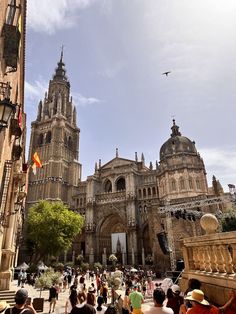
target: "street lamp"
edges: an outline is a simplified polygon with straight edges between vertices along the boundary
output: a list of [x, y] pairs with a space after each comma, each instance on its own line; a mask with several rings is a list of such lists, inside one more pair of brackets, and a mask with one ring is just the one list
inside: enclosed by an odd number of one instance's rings
[[4, 128], [8, 126], [8, 122], [12, 114], [13, 112], [14, 114], [16, 110], [16, 106], [13, 104], [12, 103], [9, 98], [4, 98], [4, 99], [0, 101], [0, 131]]
[[0, 101], [0, 131], [4, 128], [8, 127], [8, 122], [13, 112], [14, 114], [16, 110], [16, 105], [12, 104], [12, 103], [10, 100], [10, 90], [11, 88], [9, 82], [5, 83], [4, 82], [0, 82], [0, 94], [1, 94], [5, 97], [1, 100]]

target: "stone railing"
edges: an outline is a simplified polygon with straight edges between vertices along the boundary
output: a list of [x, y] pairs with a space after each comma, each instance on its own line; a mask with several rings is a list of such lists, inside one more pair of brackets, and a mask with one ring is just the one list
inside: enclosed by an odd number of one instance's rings
[[183, 239], [183, 254], [185, 266], [180, 283], [182, 290], [185, 291], [187, 287], [188, 279], [193, 278], [198, 279], [202, 284], [202, 289], [211, 302], [222, 305], [228, 300], [230, 289], [236, 289], [236, 231], [232, 232], [218, 233], [215, 232], [218, 226], [218, 222], [214, 215], [207, 214], [208, 218], [204, 220], [204, 215], [201, 219], [201, 225], [205, 230], [206, 234], [202, 236], [187, 238]]
[[118, 202], [126, 200], [126, 191], [124, 190], [116, 192], [112, 192], [97, 194], [95, 197], [96, 204], [97, 203], [103, 203]]

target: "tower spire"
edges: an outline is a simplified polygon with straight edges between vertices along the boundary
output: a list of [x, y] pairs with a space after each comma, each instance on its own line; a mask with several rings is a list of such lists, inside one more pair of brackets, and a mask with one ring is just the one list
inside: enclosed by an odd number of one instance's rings
[[171, 137], [180, 136], [181, 136], [181, 133], [179, 131], [179, 126], [176, 125], [175, 120], [176, 119], [171, 120], [173, 121], [173, 126], [171, 127], [172, 133], [171, 132]]
[[64, 45], [62, 45], [61, 48], [61, 54], [60, 63], [63, 63], [63, 57], [64, 49]]
[[65, 81], [68, 86], [69, 84], [66, 74], [65, 63], [63, 61], [64, 46], [62, 45], [61, 49], [61, 53], [59, 62], [57, 64], [57, 68], [55, 70], [55, 74], [53, 76], [53, 80], [60, 81]]

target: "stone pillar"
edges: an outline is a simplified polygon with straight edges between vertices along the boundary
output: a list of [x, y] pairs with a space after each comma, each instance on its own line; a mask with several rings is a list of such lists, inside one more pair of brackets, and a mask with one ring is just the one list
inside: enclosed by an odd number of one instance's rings
[[90, 249], [89, 260], [89, 264], [93, 264], [94, 262], [94, 253], [93, 248]]
[[134, 267], [135, 261], [134, 250], [132, 246], [131, 253], [132, 264]]
[[102, 260], [102, 264], [105, 266], [107, 266], [107, 257], [106, 248], [103, 249]]
[[142, 248], [142, 265], [145, 266], [145, 255], [144, 248]]

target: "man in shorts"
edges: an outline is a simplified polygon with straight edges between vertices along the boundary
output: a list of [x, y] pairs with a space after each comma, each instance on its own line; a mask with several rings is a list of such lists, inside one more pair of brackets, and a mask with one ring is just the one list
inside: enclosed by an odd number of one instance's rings
[[142, 293], [137, 291], [137, 287], [136, 283], [133, 287], [133, 293], [132, 291], [129, 295], [129, 303], [132, 308], [132, 313], [135, 314], [142, 314], [141, 306], [144, 301], [144, 299]]

